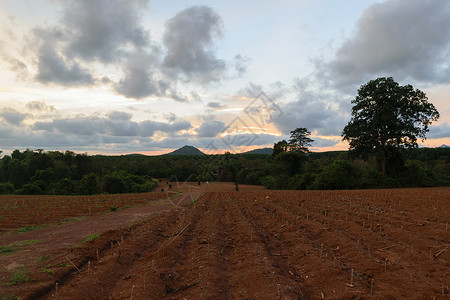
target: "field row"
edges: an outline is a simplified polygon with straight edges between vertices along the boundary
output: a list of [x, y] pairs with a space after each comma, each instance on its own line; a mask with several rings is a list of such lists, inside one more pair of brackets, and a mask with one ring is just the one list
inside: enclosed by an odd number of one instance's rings
[[207, 192], [193, 204], [164, 213], [151, 220], [123, 230], [109, 232], [73, 251], [68, 257], [73, 264], [57, 269], [55, 275], [40, 278], [29, 286], [35, 295], [52, 300], [56, 294], [55, 285], [58, 281], [58, 295], [63, 299], [130, 299], [251, 299], [351, 299], [355, 298], [430, 299], [448, 296], [450, 282], [449, 261], [450, 234], [443, 226], [447, 223], [446, 208], [449, 202], [449, 189], [412, 189], [406, 190], [304, 192], [286, 191]]
[[0, 232], [19, 228], [40, 226], [40, 225], [57, 223], [84, 216], [88, 216], [102, 212], [121, 209], [133, 206], [145, 204], [168, 197], [167, 193], [155, 192], [150, 193], [98, 195], [88, 196], [61, 196], [9, 195], [0, 195]]

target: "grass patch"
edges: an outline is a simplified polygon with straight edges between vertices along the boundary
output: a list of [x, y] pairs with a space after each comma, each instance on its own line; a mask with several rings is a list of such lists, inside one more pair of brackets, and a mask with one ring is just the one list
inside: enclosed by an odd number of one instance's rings
[[83, 242], [86, 242], [84, 243], [92, 241], [95, 239], [100, 237], [100, 234], [95, 233], [90, 235], [89, 235], [85, 238]]
[[2, 295], [0, 293], [0, 299], [3, 300], [15, 300], [20, 299], [19, 297], [12, 294]]
[[55, 274], [54, 268], [57, 268], [66, 267], [70, 265], [66, 263], [60, 263], [52, 267], [50, 264], [49, 264], [43, 268], [42, 272], [45, 273], [47, 273], [49, 276]]
[[37, 240], [29, 240], [19, 241], [12, 244], [10, 244], [14, 247], [24, 247], [35, 244], [43, 242], [44, 241], [39, 239]]
[[23, 269], [21, 269], [19, 270], [13, 274], [10, 280], [6, 285], [8, 286], [12, 286], [16, 285], [20, 283], [30, 282], [32, 280], [24, 273]]
[[8, 254], [13, 252], [17, 250], [15, 248], [10, 245], [6, 246], [0, 246], [0, 254]]
[[21, 249], [19, 248], [22, 248], [31, 245], [42, 242], [44, 240], [23, 240], [25, 241], [21, 241], [15, 242], [7, 246], [0, 246], [0, 254], [9, 254]]
[[39, 229], [42, 227], [40, 226], [25, 226], [27, 227], [22, 227], [17, 229], [18, 232], [21, 233], [27, 232]]
[[64, 220], [60, 221], [60, 225], [61, 224], [77, 221], [83, 219], [79, 217], [74, 217], [72, 218], [68, 218]]

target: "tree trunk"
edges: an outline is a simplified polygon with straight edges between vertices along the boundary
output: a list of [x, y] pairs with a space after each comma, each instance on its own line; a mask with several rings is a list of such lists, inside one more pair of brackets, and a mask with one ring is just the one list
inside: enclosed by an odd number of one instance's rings
[[380, 162], [380, 166], [381, 172], [384, 178], [386, 175], [386, 152], [385, 143], [384, 139], [381, 143], [381, 149], [379, 156]]
[[381, 172], [384, 178], [386, 175], [386, 165], [385, 156], [384, 153], [380, 161]]

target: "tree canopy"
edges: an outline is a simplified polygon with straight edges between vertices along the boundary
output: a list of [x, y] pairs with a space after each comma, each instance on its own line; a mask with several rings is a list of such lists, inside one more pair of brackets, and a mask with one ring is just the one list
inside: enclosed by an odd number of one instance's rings
[[312, 134], [305, 128], [298, 128], [292, 131], [291, 130], [291, 134], [289, 142], [289, 146], [291, 150], [291, 151], [307, 153], [310, 152], [308, 148], [311, 144], [313, 141], [309, 136]]
[[386, 175], [386, 160], [400, 148], [417, 148], [417, 138], [424, 140], [428, 131], [428, 126], [439, 118], [439, 114], [433, 104], [429, 102], [424, 92], [409, 85], [401, 86], [391, 77], [382, 77], [370, 81], [366, 84], [361, 86], [356, 97], [352, 102], [352, 118], [342, 132], [343, 139], [349, 142], [350, 150], [354, 150], [358, 153], [367, 152], [375, 152], [379, 160], [381, 172]]
[[309, 137], [312, 134], [305, 128], [298, 128], [290, 132], [291, 134], [289, 141], [283, 140], [278, 142], [274, 144], [273, 151], [273, 157], [281, 153], [292, 151], [297, 152], [308, 153], [310, 152], [308, 148], [314, 140]]

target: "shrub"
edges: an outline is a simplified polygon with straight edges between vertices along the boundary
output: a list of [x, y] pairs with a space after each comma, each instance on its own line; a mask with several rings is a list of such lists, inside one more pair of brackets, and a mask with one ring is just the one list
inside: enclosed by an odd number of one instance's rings
[[358, 187], [359, 185], [360, 172], [347, 160], [335, 160], [334, 162], [327, 166], [323, 168], [321, 172], [318, 175], [313, 185], [315, 189], [350, 189]]
[[0, 194], [13, 194], [15, 189], [14, 190], [14, 186], [11, 182], [8, 182], [4, 183], [0, 183]]

